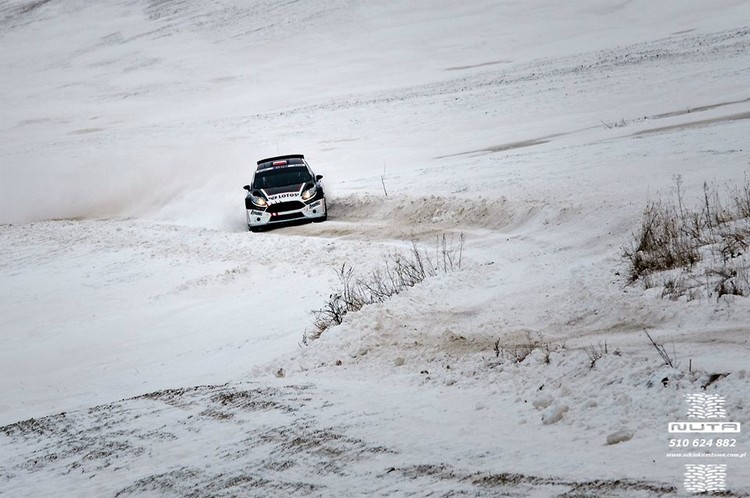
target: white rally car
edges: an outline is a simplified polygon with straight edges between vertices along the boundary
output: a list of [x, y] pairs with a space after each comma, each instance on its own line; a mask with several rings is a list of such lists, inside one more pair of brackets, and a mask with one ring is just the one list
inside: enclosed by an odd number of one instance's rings
[[245, 185], [244, 189], [248, 191], [245, 200], [247, 226], [250, 231], [257, 231], [264, 227], [290, 222], [307, 220], [319, 222], [327, 220], [327, 210], [326, 201], [321, 181], [323, 175], [315, 175], [302, 154], [294, 154], [263, 159], [257, 162], [257, 167], [250, 185]]

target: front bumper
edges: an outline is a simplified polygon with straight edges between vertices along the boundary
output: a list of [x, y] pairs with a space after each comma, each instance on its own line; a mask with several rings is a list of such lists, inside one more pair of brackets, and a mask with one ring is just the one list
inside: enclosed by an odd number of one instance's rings
[[321, 198], [306, 204], [300, 201], [294, 201], [272, 204], [263, 210], [261, 209], [246, 209], [246, 214], [247, 224], [249, 228], [256, 228], [289, 222], [299, 220], [313, 220], [326, 217], [327, 209], [325, 198]]

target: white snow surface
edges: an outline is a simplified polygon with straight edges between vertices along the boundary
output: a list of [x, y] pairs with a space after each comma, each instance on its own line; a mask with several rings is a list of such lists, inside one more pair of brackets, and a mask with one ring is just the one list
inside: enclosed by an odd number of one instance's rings
[[[670, 458], [668, 423], [686, 419], [688, 392], [723, 395], [729, 419], [744, 425], [733, 450], [749, 451], [750, 300], [741, 296], [674, 301], [627, 282], [622, 247], [630, 243], [648, 201], [673, 194], [678, 177], [687, 201], [699, 203], [704, 182], [738, 184], [750, 170], [750, 2], [738, 0], [624, 1], [432, 1], [109, 0], [1, 0], [0, 5], [0, 406], [0, 496], [622, 496], [682, 496], [685, 463], [727, 463], [726, 496], [750, 495], [747, 458]], [[329, 221], [250, 234], [244, 225], [243, 190], [257, 159], [282, 153], [303, 153], [324, 180], [330, 206]], [[409, 254], [412, 242], [432, 258], [444, 234], [454, 250], [462, 233], [461, 268], [432, 277], [382, 303], [366, 306], [306, 345], [302, 338], [313, 330], [312, 310], [321, 308], [337, 286], [336, 269], [347, 263], [362, 276], [379, 269], [390, 253]], [[677, 365], [667, 366], [643, 331], [665, 347]], [[538, 347], [517, 362], [530, 338]], [[592, 366], [592, 350], [603, 354]]]

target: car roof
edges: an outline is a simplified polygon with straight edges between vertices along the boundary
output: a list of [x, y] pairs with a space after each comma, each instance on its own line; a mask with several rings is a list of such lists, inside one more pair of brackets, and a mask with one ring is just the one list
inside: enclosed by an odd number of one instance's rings
[[302, 154], [291, 154], [293, 155], [278, 156], [259, 160], [257, 166], [256, 173], [276, 169], [298, 167], [303, 167], [309, 169], [309, 168]]

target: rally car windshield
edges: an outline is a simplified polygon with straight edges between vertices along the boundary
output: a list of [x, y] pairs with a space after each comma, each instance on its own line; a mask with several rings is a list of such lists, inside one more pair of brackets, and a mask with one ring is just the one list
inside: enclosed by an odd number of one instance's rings
[[273, 169], [256, 173], [255, 179], [253, 185], [254, 188], [263, 189], [275, 188], [306, 183], [312, 181], [312, 177], [306, 167], [284, 167], [286, 168]]

